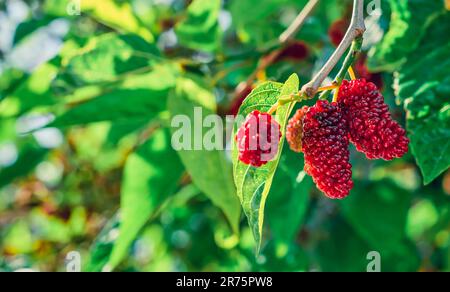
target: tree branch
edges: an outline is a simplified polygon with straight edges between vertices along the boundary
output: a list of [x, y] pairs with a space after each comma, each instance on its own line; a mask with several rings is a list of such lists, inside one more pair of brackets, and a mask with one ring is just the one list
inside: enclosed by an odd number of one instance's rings
[[364, 14], [363, 8], [364, 6], [364, 0], [354, 0], [353, 11], [351, 22], [349, 27], [343, 39], [338, 47], [326, 63], [318, 73], [314, 77], [311, 81], [303, 86], [301, 91], [302, 95], [306, 95], [306, 97], [311, 98], [316, 94], [318, 89], [321, 85], [325, 79], [330, 73], [347, 50], [355, 39], [360, 37], [365, 33]]
[[[353, 41], [350, 49], [347, 55], [339, 72], [336, 76], [333, 82], [333, 84], [339, 87], [342, 83], [350, 67], [355, 61], [357, 54], [360, 52], [363, 40], [362, 37], [358, 37]], [[324, 99], [322, 100], [328, 99], [330, 92], [330, 90], [326, 90], [320, 95], [319, 99]]]
[[321, 0], [310, 0], [298, 15], [291, 25], [280, 35], [279, 40], [280, 44], [284, 44], [286, 43], [295, 36], [302, 27], [308, 17], [312, 12], [319, 2]]
[[[284, 46], [294, 37], [296, 33], [298, 33], [308, 17], [312, 12], [319, 2], [321, 0], [310, 0], [298, 15], [291, 25], [282, 33], [278, 39], [278, 45]], [[277, 49], [272, 52], [261, 59], [259, 64], [246, 81], [246, 82], [236, 88], [235, 96], [240, 96], [242, 92], [252, 85], [257, 77], [258, 72], [265, 70], [269, 66], [275, 61], [282, 51], [282, 49]]]

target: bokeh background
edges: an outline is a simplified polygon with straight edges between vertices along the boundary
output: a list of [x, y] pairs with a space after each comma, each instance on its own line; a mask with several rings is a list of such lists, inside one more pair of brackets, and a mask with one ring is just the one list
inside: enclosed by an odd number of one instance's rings
[[[76, 0], [0, 0], [0, 272], [27, 269], [39, 271], [66, 271], [66, 255], [73, 251], [80, 252], [82, 271], [366, 271], [368, 252], [379, 251], [382, 271], [450, 271], [450, 223], [449, 120], [448, 78], [450, 25], [447, 1], [381, 1], [377, 11], [366, 17], [367, 31], [362, 53], [355, 65], [357, 75], [371, 80], [381, 88], [394, 117], [405, 126], [407, 117], [409, 134], [415, 137], [416, 151], [392, 162], [370, 161], [352, 147], [355, 187], [348, 199], [336, 201], [325, 198], [302, 172], [302, 156], [285, 149], [267, 202], [264, 241], [260, 255], [255, 255], [255, 243], [244, 216], [240, 222], [240, 236], [233, 235], [224, 213], [214, 200], [214, 192], [234, 182], [214, 179], [224, 170], [214, 164], [217, 158], [204, 155], [198, 163], [211, 166], [198, 171], [186, 164], [170, 146], [169, 126], [171, 110], [165, 105], [182, 78], [188, 95], [207, 97], [211, 110], [223, 116], [236, 113], [240, 104], [255, 85], [266, 80], [284, 81], [295, 71], [303, 84], [323, 65], [341, 39], [351, 15], [352, 0], [322, 0], [294, 40], [281, 48], [277, 40], [307, 1], [303, 0], [210, 0]], [[429, 128], [417, 127], [411, 117], [431, 117], [439, 117], [419, 122]], [[280, 54], [267, 66], [259, 67], [274, 50]], [[213, 177], [213, 187], [205, 185], [204, 180]], [[428, 175], [426, 186], [419, 165]], [[414, 97], [406, 102], [401, 92]], [[229, 153], [219, 153], [229, 163]], [[427, 36], [439, 35], [429, 42]], [[419, 145], [422, 136], [426, 147]], [[211, 177], [201, 177], [202, 171]]]

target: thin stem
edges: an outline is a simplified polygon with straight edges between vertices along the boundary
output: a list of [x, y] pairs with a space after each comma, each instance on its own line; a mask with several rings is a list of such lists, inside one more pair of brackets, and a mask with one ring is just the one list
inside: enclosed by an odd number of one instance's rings
[[276, 103], [269, 109], [267, 113], [270, 115], [271, 115], [276, 112], [278, 108], [280, 105], [280, 103], [278, 102]]
[[329, 96], [331, 92], [332, 91], [325, 91], [323, 92], [322, 92], [318, 98], [318, 99], [323, 100], [328, 100]]
[[334, 91], [333, 100], [331, 101], [336, 102], [338, 101], [339, 93], [340, 88], [338, 86], [337, 89]]
[[[277, 103], [275, 104], [269, 109], [268, 114], [273, 114], [279, 107], [280, 106], [293, 102], [299, 102], [305, 99], [307, 99], [307, 97], [304, 93], [300, 92], [297, 94], [292, 94], [288, 96], [283, 96], [279, 98]], [[338, 88], [338, 86], [334, 84], [331, 85], [319, 88], [317, 92], [333, 90]]]
[[281, 106], [294, 102], [298, 102], [304, 100], [306, 97], [300, 92], [297, 94], [290, 94], [292, 95], [281, 96], [275, 104], [269, 109], [267, 113], [270, 114], [272, 114], [276, 112], [280, 106]]
[[349, 70], [350, 67], [354, 62], [358, 53], [360, 52], [363, 40], [363, 38], [361, 37], [357, 37], [352, 43], [351, 49], [350, 50], [346, 57], [340, 70], [335, 79], [338, 85], [341, 85], [342, 81], [344, 80], [345, 76]]
[[[361, 37], [357, 37], [352, 43], [352, 45], [344, 61], [342, 66], [333, 83], [339, 87], [344, 79], [351, 66], [354, 62], [358, 53], [360, 52], [363, 40], [363, 38]], [[323, 100], [328, 99], [330, 92], [331, 91], [325, 91], [320, 95], [319, 99]]]
[[339, 85], [333, 84], [328, 86], [322, 87], [321, 87], [316, 91], [321, 92], [331, 90], [333, 90], [339, 87], [337, 86]]
[[311, 81], [302, 87], [302, 91], [310, 98], [314, 97], [314, 96], [326, 77], [328, 77], [330, 73], [347, 50], [356, 38], [361, 38], [365, 30], [363, 9], [364, 5], [364, 0], [354, 0], [352, 19], [349, 28], [340, 44], [332, 55], [326, 63], [318, 73], [314, 77]]
[[[298, 15], [294, 21], [280, 36], [272, 45], [272, 43], [268, 44], [267, 48], [262, 49], [265, 52], [275, 50], [261, 58], [257, 67], [247, 79], [246, 82], [247, 87], [250, 87], [254, 82], [257, 77], [259, 71], [264, 71], [268, 67], [275, 62], [282, 51], [282, 49], [273, 50], [278, 46], [282, 46], [286, 45], [289, 40], [295, 36], [299, 31], [305, 22], [307, 18], [312, 12], [320, 0], [310, 0]], [[234, 96], [240, 96], [241, 92], [237, 91]]]
[[350, 75], [351, 80], [355, 80], [356, 79], [356, 75], [352, 67], [353, 66], [349, 66], [348, 71], [349, 77]]
[[303, 26], [307, 19], [319, 2], [319, 0], [310, 0], [298, 15], [290, 26], [280, 35], [279, 40], [280, 44], [284, 44], [286, 43], [296, 35]]

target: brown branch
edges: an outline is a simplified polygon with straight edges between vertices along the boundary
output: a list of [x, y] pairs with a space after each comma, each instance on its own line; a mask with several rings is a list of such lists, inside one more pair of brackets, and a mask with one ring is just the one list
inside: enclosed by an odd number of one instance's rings
[[326, 63], [318, 73], [314, 77], [311, 81], [303, 86], [301, 92], [307, 96], [308, 98], [312, 98], [316, 94], [318, 89], [322, 84], [326, 77], [327, 77], [350, 46], [352, 44], [353, 40], [363, 35], [365, 31], [364, 17], [363, 10], [364, 4], [364, 0], [354, 0], [353, 11], [351, 22], [349, 27], [343, 39], [338, 47]]
[[297, 34], [300, 29], [301, 29], [309, 15], [310, 15], [319, 2], [321, 0], [310, 0], [298, 15], [291, 25], [280, 35], [279, 40], [280, 44], [285, 44]]
[[[283, 46], [287, 44], [299, 31], [301, 29], [307, 18], [312, 12], [319, 2], [321, 0], [310, 0], [298, 15], [291, 25], [282, 33], [278, 39], [279, 45]], [[261, 58], [260, 62], [257, 67], [248, 78], [245, 83], [245, 86], [238, 86], [236, 89], [235, 96], [241, 96], [242, 92], [252, 85], [257, 77], [258, 73], [264, 70], [269, 66], [274, 63], [279, 56], [283, 49], [278, 49]]]

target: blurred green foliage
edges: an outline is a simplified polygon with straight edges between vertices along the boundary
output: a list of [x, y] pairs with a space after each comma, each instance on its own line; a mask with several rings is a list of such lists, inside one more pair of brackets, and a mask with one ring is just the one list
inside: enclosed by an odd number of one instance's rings
[[[382, 79], [384, 96], [395, 118], [404, 124], [411, 140], [411, 152], [403, 158], [390, 162], [368, 160], [352, 148], [355, 187], [347, 199], [338, 202], [324, 198], [303, 171], [303, 158], [285, 147], [273, 164], [252, 174], [252, 180], [236, 190], [232, 175], [231, 153], [222, 151], [175, 151], [171, 146], [171, 117], [182, 113], [194, 119], [193, 106], [201, 106], [204, 115], [210, 113], [229, 114], [239, 97], [238, 90], [270, 52], [278, 49], [277, 38], [289, 25], [307, 1], [273, 0], [128, 0], [43, 0], [15, 1], [0, 1], [0, 271], [13, 271], [26, 268], [42, 271], [65, 271], [65, 255], [74, 250], [81, 254], [83, 271], [366, 271], [370, 250], [381, 253], [381, 271], [450, 271], [450, 108], [449, 104], [450, 20], [443, 1], [382, 0], [381, 15], [368, 15], [363, 55], [369, 56], [363, 68], [367, 77]], [[352, 0], [329, 0], [321, 2], [296, 37], [308, 51], [301, 57], [279, 59], [249, 81], [252, 87], [262, 84], [276, 93], [295, 91], [309, 80], [335, 49], [327, 33], [334, 21], [350, 18]], [[244, 103], [243, 110], [277, 98], [273, 95], [256, 91]], [[292, 109], [287, 107], [282, 118], [284, 123]], [[238, 196], [245, 202], [241, 208]], [[250, 228], [245, 215], [250, 217]]]

